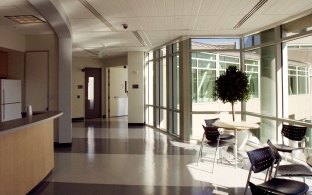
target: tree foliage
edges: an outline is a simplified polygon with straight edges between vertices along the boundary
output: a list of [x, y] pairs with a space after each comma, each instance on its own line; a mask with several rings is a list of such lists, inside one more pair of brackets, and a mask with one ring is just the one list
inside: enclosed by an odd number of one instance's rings
[[243, 72], [238, 70], [236, 66], [229, 66], [226, 70], [225, 74], [219, 76], [215, 82], [214, 95], [213, 93], [214, 98], [219, 99], [224, 103], [230, 102], [233, 105], [235, 102], [240, 101], [246, 101], [248, 100], [250, 96], [249, 91], [249, 85], [248, 78], [247, 74]]

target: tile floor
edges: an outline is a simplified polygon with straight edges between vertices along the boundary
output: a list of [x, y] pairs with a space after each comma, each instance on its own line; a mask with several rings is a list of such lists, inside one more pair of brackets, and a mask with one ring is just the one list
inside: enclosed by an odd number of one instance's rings
[[[40, 184], [29, 194], [52, 195], [68, 195], [72, 194], [77, 195], [88, 195], [105, 194], [114, 195], [125, 194], [134, 195], [181, 195], [222, 194], [243, 194], [250, 165], [248, 159], [244, 159], [242, 168], [235, 169], [233, 165], [229, 164], [217, 164], [213, 173], [211, 172], [214, 149], [205, 148], [205, 156], [197, 166], [196, 162], [199, 148], [199, 145], [186, 143], [182, 143], [160, 132], [148, 127], [128, 127], [127, 117], [116, 117], [118, 118], [89, 120], [84, 122], [73, 122], [73, 139], [71, 147], [55, 147], [55, 168], [45, 181]], [[262, 181], [264, 174], [253, 175], [252, 180], [256, 183]], [[306, 180], [312, 183], [310, 177]]]

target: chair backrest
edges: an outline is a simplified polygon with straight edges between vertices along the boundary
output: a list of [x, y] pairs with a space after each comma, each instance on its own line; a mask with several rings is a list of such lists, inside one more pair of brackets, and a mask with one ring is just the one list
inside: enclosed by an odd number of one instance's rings
[[204, 120], [207, 127], [208, 126], [212, 126], [213, 123], [220, 120], [219, 118], [214, 118], [212, 119], [206, 119]]
[[206, 126], [202, 125], [205, 132], [204, 131], [206, 139], [210, 141], [217, 140], [220, 134], [217, 127], [210, 126]]
[[282, 158], [279, 153], [275, 146], [273, 144], [270, 140], [270, 138], [267, 142], [267, 143], [271, 149], [273, 157], [274, 157], [275, 161], [275, 163], [279, 163], [282, 159]]
[[307, 127], [306, 129], [306, 127], [302, 127], [290, 125], [283, 124], [282, 131], [283, 132], [281, 132], [283, 136], [291, 140], [298, 141], [302, 141], [305, 137]]
[[263, 147], [265, 148], [261, 148], [257, 149], [247, 152], [247, 154], [251, 163], [251, 168], [255, 174], [256, 173], [257, 173], [267, 169], [273, 166], [275, 160], [272, 154], [270, 147]]

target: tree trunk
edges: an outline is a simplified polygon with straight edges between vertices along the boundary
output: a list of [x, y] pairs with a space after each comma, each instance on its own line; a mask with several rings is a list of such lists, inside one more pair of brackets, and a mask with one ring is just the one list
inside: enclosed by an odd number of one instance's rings
[[232, 113], [233, 121], [235, 121], [235, 114], [234, 107], [234, 103], [231, 103], [232, 109]]

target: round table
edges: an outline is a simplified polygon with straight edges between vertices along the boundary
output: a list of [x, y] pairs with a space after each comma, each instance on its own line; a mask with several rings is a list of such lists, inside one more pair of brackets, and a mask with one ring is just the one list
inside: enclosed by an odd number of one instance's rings
[[218, 121], [212, 124], [212, 125], [216, 127], [223, 128], [227, 130], [233, 130], [234, 132], [234, 137], [235, 135], [234, 141], [235, 139], [234, 152], [235, 164], [235, 168], [237, 168], [237, 131], [241, 131], [250, 129], [259, 128], [259, 126], [258, 124], [242, 121], [238, 122], [234, 121]]

